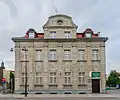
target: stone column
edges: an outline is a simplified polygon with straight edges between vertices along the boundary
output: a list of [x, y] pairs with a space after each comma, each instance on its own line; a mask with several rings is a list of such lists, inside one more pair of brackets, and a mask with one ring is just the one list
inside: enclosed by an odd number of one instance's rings
[[43, 79], [44, 89], [47, 90], [48, 88], [48, 81], [49, 79], [48, 74], [49, 76], [48, 67], [49, 67], [48, 62], [48, 55], [49, 57], [48, 50], [48, 44], [46, 43], [44, 43], [44, 50], [43, 48], [44, 54], [44, 65], [43, 63], [44, 67], [43, 69], [44, 71], [44, 76], [43, 74], [44, 78], [43, 76], [44, 81]]
[[21, 66], [20, 61], [20, 45], [17, 43], [15, 43], [15, 92], [19, 91], [20, 89], [20, 84], [21, 72], [20, 68], [21, 70], [20, 66], [21, 68], [20, 64]]
[[101, 53], [100, 51], [101, 55], [100, 53], [101, 57], [101, 64], [100, 68], [101, 76], [101, 93], [105, 93], [106, 87], [106, 62], [105, 64], [106, 60], [105, 47], [105, 43], [103, 43], [105, 42], [101, 43], [100, 49]]
[[28, 55], [29, 61], [27, 65], [28, 71], [27, 69], [28, 73], [28, 80], [29, 90], [33, 90], [34, 88], [34, 69], [35, 71], [34, 66], [34, 55], [35, 57], [34, 52], [34, 45], [32, 44], [35, 44], [30, 42], [29, 45], [28, 51]]

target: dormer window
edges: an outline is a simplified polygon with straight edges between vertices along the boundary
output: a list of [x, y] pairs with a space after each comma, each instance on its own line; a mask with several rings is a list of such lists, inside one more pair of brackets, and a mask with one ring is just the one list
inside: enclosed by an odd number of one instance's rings
[[91, 32], [86, 32], [86, 37], [90, 38], [91, 36]]
[[85, 32], [85, 36], [88, 38], [91, 38], [92, 37], [92, 33], [90, 32]]
[[29, 38], [34, 38], [35, 37], [35, 33], [34, 29], [30, 29], [29, 32]]
[[93, 33], [93, 31], [89, 28], [88, 27], [85, 31], [85, 37], [87, 38], [91, 38]]

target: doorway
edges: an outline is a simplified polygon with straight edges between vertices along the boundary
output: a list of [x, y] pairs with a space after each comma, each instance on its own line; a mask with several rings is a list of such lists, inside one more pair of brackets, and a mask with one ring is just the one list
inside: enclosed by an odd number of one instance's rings
[[92, 79], [92, 93], [100, 93], [100, 79]]

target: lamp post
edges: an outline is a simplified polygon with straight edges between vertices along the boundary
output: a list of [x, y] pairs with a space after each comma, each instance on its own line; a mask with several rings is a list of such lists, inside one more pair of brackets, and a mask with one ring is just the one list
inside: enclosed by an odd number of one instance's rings
[[26, 47], [23, 47], [22, 49], [25, 53], [25, 97], [27, 97], [27, 56], [26, 51], [27, 51]]

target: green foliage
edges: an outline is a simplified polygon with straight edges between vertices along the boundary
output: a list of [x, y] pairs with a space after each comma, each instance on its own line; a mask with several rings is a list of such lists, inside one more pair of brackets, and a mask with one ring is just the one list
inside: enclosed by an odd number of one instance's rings
[[12, 72], [10, 72], [10, 79], [13, 78], [14, 78], [14, 73]]
[[109, 86], [113, 86], [113, 87], [117, 85], [115, 84], [120, 84], [120, 80], [119, 75], [115, 70], [110, 72], [110, 76], [109, 76], [107, 81], [106, 81]]
[[10, 78], [9, 82], [10, 80], [9, 85], [10, 89], [12, 92], [13, 94], [14, 90], [15, 83], [14, 79], [15, 81], [14, 74], [13, 72], [10, 72], [10, 76], [9, 74]]

